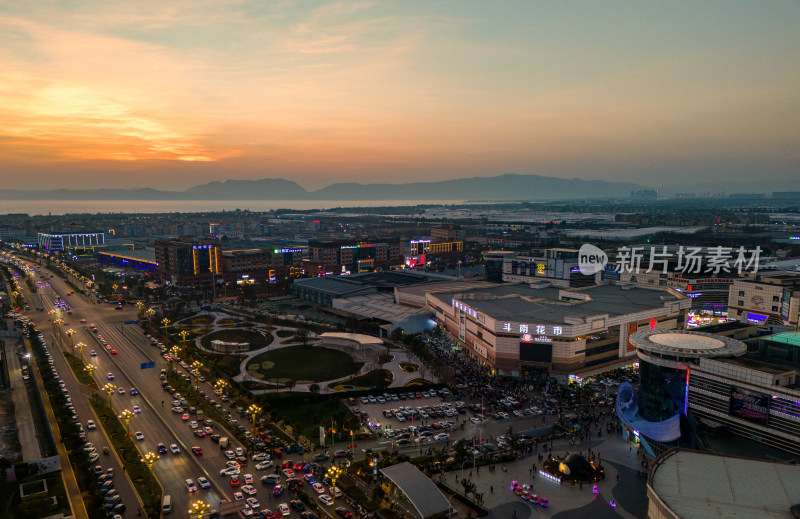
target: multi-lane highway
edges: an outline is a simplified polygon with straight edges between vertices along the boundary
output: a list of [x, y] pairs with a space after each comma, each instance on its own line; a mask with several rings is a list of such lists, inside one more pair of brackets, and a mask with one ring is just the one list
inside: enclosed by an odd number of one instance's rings
[[[181, 419], [181, 415], [170, 412], [171, 397], [162, 389], [159, 372], [164, 363], [159, 350], [151, 345], [137, 326], [122, 324], [127, 320], [135, 320], [136, 309], [116, 310], [114, 305], [103, 304], [95, 305], [79, 294], [66, 295], [73, 290], [58, 276], [42, 278], [38, 273], [36, 279], [43, 282], [37, 294], [33, 295], [26, 289], [28, 299], [44, 310], [28, 312], [43, 333], [54, 357], [59, 374], [66, 382], [84, 427], [88, 419], [96, 420], [87, 401], [89, 390], [76, 382], [63, 356], [52, 345], [59, 345], [49, 314], [52, 309], [66, 322], [61, 325], [61, 340], [67, 350], [71, 343], [84, 342], [83, 356], [85, 363], [95, 365], [94, 376], [100, 388], [109, 382], [119, 389], [109, 398], [116, 413], [138, 406], [141, 411], [130, 420], [130, 432], [142, 432], [145, 439], [135, 442], [141, 453], [156, 452], [156, 446], [160, 441], [168, 447], [172, 444], [178, 445], [181, 454], [164, 453], [155, 464], [154, 471], [166, 494], [171, 495], [174, 509], [180, 513], [188, 509], [192, 501], [202, 499], [217, 508], [220, 502], [230, 500], [233, 492], [226, 478], [220, 477], [219, 472], [227, 460], [219, 446], [207, 438], [197, 438], [188, 424]], [[199, 476], [205, 476], [213, 485], [208, 489], [200, 489], [191, 495], [187, 492], [186, 479], [191, 479], [196, 483]], [[102, 430], [87, 431], [88, 441], [104, 446]], [[123, 499], [131, 512], [138, 506], [138, 501], [125, 495]], [[97, 340], [100, 334], [117, 353], [113, 355]], [[60, 297], [72, 308], [68, 312], [57, 306]], [[155, 360], [156, 368], [141, 370], [141, 364]], [[216, 433], [233, 438], [219, 424], [215, 424]], [[203, 448], [203, 455], [195, 456], [191, 451], [192, 445]], [[102, 456], [100, 461], [105, 465], [112, 466], [112, 456]], [[76, 331], [71, 339], [63, 333], [70, 329]], [[98, 334], [91, 331], [90, 324], [96, 324]], [[130, 395], [133, 387], [139, 391], [139, 395]], [[113, 379], [106, 377], [111, 372]]]

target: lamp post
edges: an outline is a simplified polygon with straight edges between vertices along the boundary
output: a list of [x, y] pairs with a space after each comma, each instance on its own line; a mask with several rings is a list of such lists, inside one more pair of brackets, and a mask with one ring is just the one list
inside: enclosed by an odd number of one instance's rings
[[91, 379], [90, 383], [90, 387], [92, 391], [92, 397], [94, 397], [94, 391], [95, 383], [93, 377], [93, 372], [96, 368], [96, 366], [92, 364], [89, 364], [84, 367], [84, 369], [89, 375]]
[[170, 371], [172, 371], [172, 363], [173, 361], [177, 363], [178, 356], [181, 350], [180, 346], [176, 345], [170, 349]]
[[116, 393], [115, 392], [117, 388], [114, 384], [108, 383], [102, 388], [102, 389], [107, 392], [107, 393], [109, 397], [109, 404], [111, 401], [111, 396]]
[[86, 346], [86, 344], [82, 342], [79, 342], [74, 346], [78, 348], [80, 355], [81, 361], [83, 361], [83, 351]]
[[214, 385], [214, 386], [219, 392], [220, 396], [224, 393], [224, 389], [227, 387], [228, 383], [224, 380], [220, 379]]
[[53, 321], [54, 329], [54, 333], [58, 339], [59, 345], [63, 351], [63, 338], [61, 334], [61, 325], [65, 322], [61, 318], [57, 318]]
[[336, 487], [336, 482], [342, 472], [342, 470], [339, 466], [335, 465], [331, 465], [329, 469], [327, 470], [326, 475], [331, 480], [332, 488], [331, 492], [333, 501], [333, 507], [335, 512]]
[[74, 355], [74, 344], [73, 337], [76, 333], [74, 329], [69, 329], [65, 332], [68, 337], [69, 337], [70, 341], [70, 346], [73, 353]]
[[191, 517], [195, 519], [201, 519], [205, 513], [210, 507], [210, 505], [203, 501], [197, 501], [192, 503], [191, 507], [188, 512]]
[[163, 325], [164, 331], [165, 340], [169, 339], [168, 338], [168, 327], [171, 322], [168, 318], [167, 319], [166, 317], [162, 319], [161, 324]]
[[152, 308], [148, 308], [145, 312], [145, 314], [148, 320], [148, 332], [152, 326], [152, 317], [155, 313], [155, 310]]
[[199, 389], [199, 379], [200, 373], [199, 369], [202, 367], [202, 363], [199, 361], [194, 361], [191, 365], [191, 366], [194, 370], [196, 372], [195, 377], [195, 389]]
[[181, 331], [179, 334], [182, 339], [183, 347], [184, 348], [186, 348], [186, 339], [190, 334], [189, 332], [185, 330], [181, 330]]
[[257, 434], [256, 418], [261, 414], [262, 408], [255, 404], [251, 404], [247, 410], [247, 413], [251, 416], [253, 424], [253, 428], [254, 436], [258, 435]]
[[129, 424], [131, 419], [134, 415], [130, 410], [124, 409], [117, 417], [125, 422], [126, 437], [130, 437], [129, 428]]
[[137, 309], [138, 307], [137, 316], [140, 320], [141, 319], [144, 313], [144, 303], [140, 301], [136, 303]]
[[140, 461], [145, 463], [151, 472], [154, 464], [161, 457], [151, 452], [147, 452], [149, 453], [144, 454], [143, 458], [140, 459]]

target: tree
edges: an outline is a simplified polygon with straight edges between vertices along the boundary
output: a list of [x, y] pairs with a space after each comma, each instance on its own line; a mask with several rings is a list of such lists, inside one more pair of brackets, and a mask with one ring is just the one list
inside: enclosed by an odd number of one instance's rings
[[403, 337], [404, 333], [404, 330], [400, 327], [395, 327], [397, 328], [393, 329], [390, 335], [390, 339], [395, 342], [400, 342]]
[[471, 493], [474, 496], [477, 489], [476, 484], [470, 480], [463, 478], [460, 482], [464, 490], [464, 497]]
[[522, 444], [520, 435], [512, 432], [509, 436], [509, 445], [512, 452], [515, 456], [520, 451]]
[[306, 346], [308, 341], [309, 332], [307, 329], [303, 328], [299, 328], [295, 333], [296, 338], [301, 341], [303, 346]]
[[318, 394], [320, 390], [320, 386], [318, 384], [314, 383], [309, 386], [309, 391], [313, 394]]
[[469, 457], [470, 453], [470, 445], [468, 441], [464, 439], [459, 439], [454, 443], [453, 448], [454, 450], [453, 455], [457, 463], [461, 463], [465, 461]]

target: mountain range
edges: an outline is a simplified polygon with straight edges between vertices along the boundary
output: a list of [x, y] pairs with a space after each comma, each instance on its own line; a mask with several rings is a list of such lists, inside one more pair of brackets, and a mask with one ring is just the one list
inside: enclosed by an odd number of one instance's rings
[[384, 184], [337, 183], [314, 191], [308, 191], [293, 181], [277, 178], [254, 180], [229, 180], [198, 185], [182, 191], [159, 190], [150, 188], [73, 190], [69, 189], [43, 190], [0, 190], [0, 199], [9, 200], [323, 200], [345, 200], [350, 201], [375, 200], [504, 200], [508, 201], [574, 199], [630, 196], [631, 190], [644, 189], [640, 184], [596, 180], [566, 179], [536, 175], [505, 174], [493, 177], [478, 177], [432, 182], [418, 182], [402, 184]]

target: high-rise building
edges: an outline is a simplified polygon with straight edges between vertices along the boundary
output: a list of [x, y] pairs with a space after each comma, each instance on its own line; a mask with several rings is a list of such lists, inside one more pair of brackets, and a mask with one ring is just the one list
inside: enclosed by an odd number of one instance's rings
[[158, 240], [154, 243], [157, 272], [162, 281], [169, 282], [177, 285], [198, 287], [211, 285], [222, 272], [221, 254], [219, 242], [215, 239], [209, 238], [194, 239], [189, 237], [185, 237], [174, 240]]

